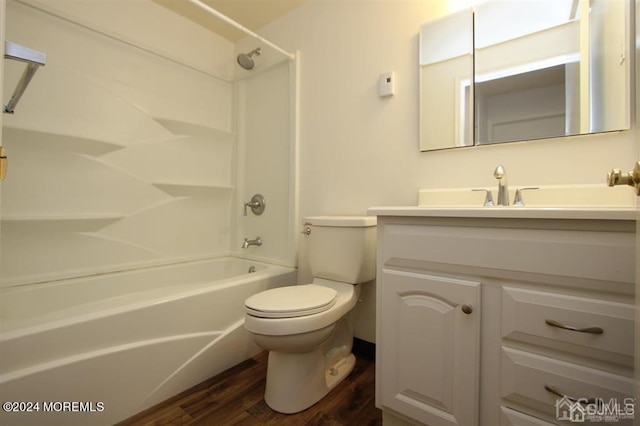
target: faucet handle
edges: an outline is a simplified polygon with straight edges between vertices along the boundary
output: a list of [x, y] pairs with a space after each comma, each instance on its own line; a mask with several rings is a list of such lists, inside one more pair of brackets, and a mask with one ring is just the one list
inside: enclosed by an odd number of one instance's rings
[[484, 201], [483, 206], [487, 207], [494, 206], [494, 203], [491, 190], [489, 189], [472, 189], [472, 191], [482, 191], [486, 192], [486, 196]]
[[523, 206], [525, 205], [522, 197], [522, 191], [539, 189], [539, 187], [524, 187], [522, 188], [518, 188], [515, 195], [513, 205], [516, 206]]
[[266, 204], [264, 197], [260, 194], [255, 194], [250, 201], [244, 204], [244, 216], [247, 216], [247, 207], [250, 207], [252, 211], [255, 215], [260, 215], [264, 212]]

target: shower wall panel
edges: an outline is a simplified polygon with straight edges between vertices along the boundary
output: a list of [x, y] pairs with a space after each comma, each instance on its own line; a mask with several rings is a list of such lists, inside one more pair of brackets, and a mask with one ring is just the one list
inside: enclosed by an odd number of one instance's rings
[[[2, 285], [22, 284], [196, 258], [228, 254], [230, 242], [230, 212], [234, 179], [232, 175], [235, 136], [232, 132], [233, 87], [230, 83], [35, 9], [10, 1], [7, 5], [7, 39], [47, 53], [47, 64], [35, 77], [14, 115], [4, 116], [3, 143], [10, 156], [11, 166], [2, 191]], [[5, 62], [4, 87], [13, 87], [22, 71], [21, 65]]]
[[[293, 62], [286, 61], [237, 82], [238, 116], [238, 193], [240, 198], [237, 209], [239, 219], [236, 227], [235, 248], [238, 255], [267, 262], [292, 266], [296, 266], [296, 242], [299, 229], [296, 216], [295, 197], [296, 197], [294, 123], [295, 94], [292, 84], [295, 78]], [[243, 203], [249, 201], [257, 192], [266, 198], [266, 207], [264, 213], [258, 216], [248, 210], [247, 216], [242, 216]], [[264, 244], [260, 247], [250, 247], [243, 250], [238, 250], [244, 237], [252, 239], [260, 235]]]

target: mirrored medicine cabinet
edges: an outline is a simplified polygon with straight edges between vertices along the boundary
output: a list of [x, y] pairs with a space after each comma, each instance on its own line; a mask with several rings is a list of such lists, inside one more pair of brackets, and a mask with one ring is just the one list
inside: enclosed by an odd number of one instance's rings
[[632, 41], [631, 0], [538, 0], [518, 1], [492, 0], [424, 24], [420, 27], [420, 151], [427, 151], [467, 146], [491, 144], [630, 129]]

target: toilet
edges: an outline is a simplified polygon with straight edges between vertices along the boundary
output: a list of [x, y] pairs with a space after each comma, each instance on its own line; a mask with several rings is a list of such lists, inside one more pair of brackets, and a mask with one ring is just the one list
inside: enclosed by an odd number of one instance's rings
[[353, 333], [348, 314], [357, 302], [360, 292], [360, 284], [375, 279], [375, 262], [376, 218], [365, 216], [317, 216], [304, 218], [309, 265], [314, 278], [312, 283], [271, 289], [249, 297], [245, 302], [245, 327], [252, 334], [256, 344], [269, 352], [265, 396], [265, 403], [274, 410], [283, 413], [295, 413], [304, 410], [319, 401], [351, 372], [355, 364], [355, 356], [351, 353]]

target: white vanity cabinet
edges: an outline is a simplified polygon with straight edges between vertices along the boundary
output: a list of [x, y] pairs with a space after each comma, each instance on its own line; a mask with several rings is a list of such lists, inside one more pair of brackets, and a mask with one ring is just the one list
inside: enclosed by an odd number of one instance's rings
[[390, 408], [407, 415], [426, 424], [448, 424], [455, 425], [472, 424], [477, 415], [480, 322], [478, 312], [480, 296], [480, 282], [443, 276], [422, 271], [413, 273], [409, 269], [399, 270], [387, 269], [382, 272], [385, 285], [379, 295], [384, 307], [380, 314], [378, 325], [382, 330], [387, 350], [379, 352], [379, 361], [384, 367], [385, 386], [381, 388], [382, 398]]
[[[384, 412], [385, 424], [461, 425], [470, 426], [568, 424], [568, 406], [573, 406], [575, 416], [581, 414], [570, 398], [583, 398], [620, 404], [618, 414], [625, 415], [624, 405], [633, 394], [635, 221], [617, 218], [560, 219], [528, 217], [450, 217], [374, 209], [369, 212], [378, 215], [377, 340], [376, 403]], [[617, 425], [631, 424], [621, 418]]]

